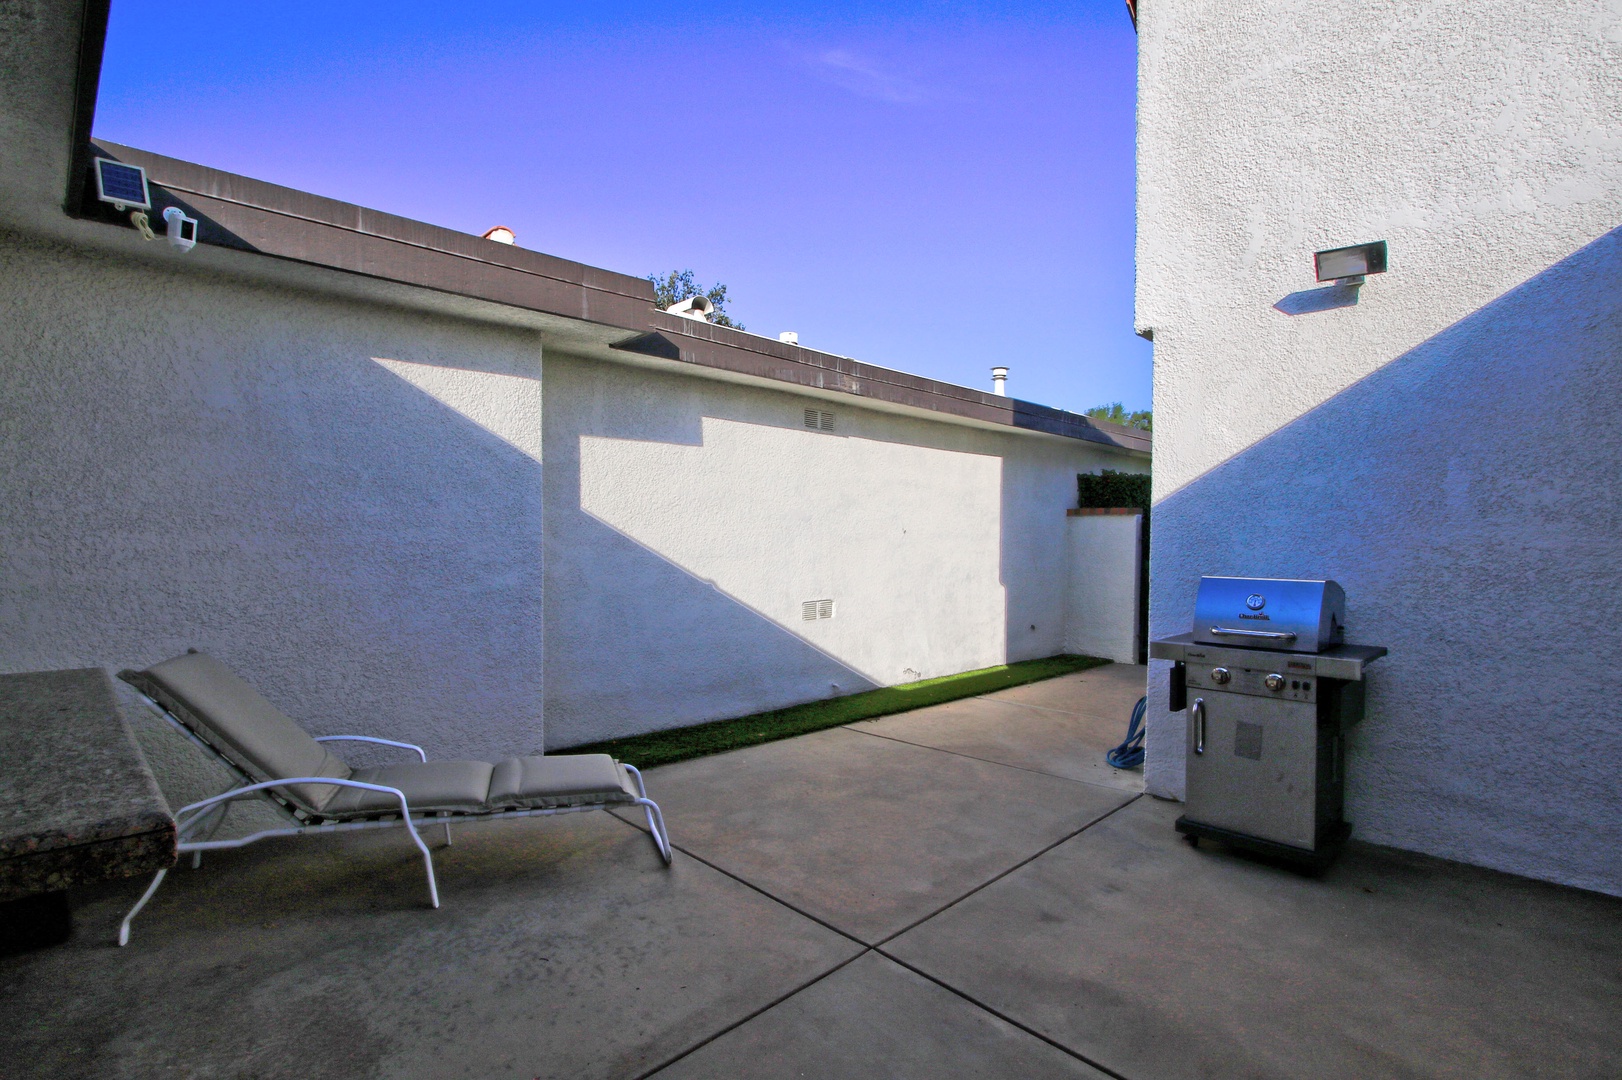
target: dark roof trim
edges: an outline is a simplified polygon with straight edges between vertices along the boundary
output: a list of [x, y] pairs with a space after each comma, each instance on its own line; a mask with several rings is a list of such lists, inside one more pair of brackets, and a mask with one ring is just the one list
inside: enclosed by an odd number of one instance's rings
[[1149, 433], [825, 353], [657, 310], [650, 281], [100, 140], [93, 151], [145, 167], [152, 190], [154, 218], [168, 205], [178, 205], [199, 220], [198, 243], [241, 250], [624, 330], [628, 334], [611, 347], [622, 351], [995, 424], [1077, 439], [1146, 455], [1152, 446]]
[[[643, 338], [656, 337], [667, 346], [674, 342], [684, 362], [943, 413], [984, 422], [1067, 437], [1147, 454], [1151, 451], [1152, 439], [1150, 432], [1095, 420], [1062, 410], [885, 368], [712, 324], [656, 311], [652, 316], [660, 331]], [[631, 351], [644, 351], [637, 340], [619, 342], [615, 347]]]
[[610, 344], [610, 348], [657, 358], [671, 360], [682, 360], [681, 349], [677, 344], [658, 332], [648, 332]]
[[90, 140], [99, 91], [99, 83], [111, 0], [83, 0], [81, 11], [69, 149], [69, 168], [67, 188], [64, 194], [64, 210], [71, 216], [77, 217], [83, 213], [84, 180], [91, 165]]
[[144, 167], [154, 190], [154, 216], [160, 213], [159, 201], [172, 201], [194, 212], [212, 227], [200, 229], [199, 241], [275, 256], [612, 325], [636, 326], [653, 303], [653, 285], [644, 279], [608, 271], [537, 252], [101, 140], [94, 145], [97, 152]]

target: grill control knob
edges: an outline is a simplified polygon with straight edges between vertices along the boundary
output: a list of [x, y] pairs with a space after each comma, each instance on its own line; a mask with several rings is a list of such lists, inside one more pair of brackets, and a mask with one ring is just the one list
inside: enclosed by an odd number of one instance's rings
[[1277, 673], [1273, 673], [1266, 676], [1264, 680], [1264, 684], [1268, 690], [1277, 691], [1284, 689], [1285, 684], [1285, 680], [1283, 676]]
[[1229, 683], [1231, 679], [1231, 673], [1224, 667], [1216, 667], [1211, 670], [1210, 676], [1213, 683], [1217, 685], [1225, 685]]

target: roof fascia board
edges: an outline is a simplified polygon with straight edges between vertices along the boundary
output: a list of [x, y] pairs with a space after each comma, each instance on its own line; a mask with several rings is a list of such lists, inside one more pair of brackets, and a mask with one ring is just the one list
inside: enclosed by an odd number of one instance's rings
[[[363, 237], [548, 279], [565, 286], [612, 294], [638, 302], [639, 308], [653, 305], [653, 285], [649, 281], [406, 218], [98, 139], [97, 145], [118, 159], [145, 167], [150, 181], [209, 212], [217, 225], [246, 243], [224, 245], [331, 266], [330, 258], [343, 256], [342, 246], [356, 247]], [[298, 226], [325, 226], [357, 238], [346, 245], [322, 244], [323, 230]], [[377, 276], [391, 276], [375, 267], [356, 271]], [[230, 227], [237, 222], [252, 223], [246, 234]], [[201, 241], [220, 243], [228, 238], [204, 236]]]
[[873, 365], [658, 310], [648, 281], [133, 148], [98, 140], [94, 147], [147, 169], [156, 216], [165, 205], [177, 205], [199, 219], [198, 245], [264, 255], [284, 264], [302, 264], [534, 313], [624, 331], [617, 339], [622, 361], [640, 339], [655, 337], [664, 342], [650, 354], [687, 365], [954, 416], [1001, 428], [1066, 437], [1143, 455], [1151, 451], [1150, 433], [1019, 400]]
[[978, 415], [942, 408], [939, 400], [911, 404], [895, 398], [828, 388], [803, 381], [790, 381], [741, 369], [737, 366], [709, 365], [686, 359], [671, 359], [657, 353], [624, 350], [619, 342], [602, 345], [577, 340], [565, 345], [545, 347], [545, 356], [559, 355], [644, 368], [660, 372], [753, 387], [813, 399], [835, 406], [861, 408], [927, 421], [1043, 440], [1054, 440], [1073, 445], [1080, 440], [1097, 450], [1147, 462], [1152, 457], [1149, 448], [1123, 437], [1119, 442], [1085, 438], [1072, 433], [1046, 430], [1039, 426], [1015, 425], [1008, 414]]
[[1149, 432], [1108, 423], [1061, 410], [930, 379], [709, 324], [656, 311], [654, 319], [660, 334], [677, 345], [682, 362], [762, 377], [769, 380], [925, 409], [1009, 428], [1022, 429], [1086, 441], [1130, 451], [1151, 452], [1152, 438]]
[[99, 92], [99, 82], [105, 47], [111, 0], [83, 0], [80, 17], [73, 102], [69, 135], [69, 166], [63, 208], [69, 216], [79, 217], [84, 211], [85, 178], [90, 166], [90, 140]]

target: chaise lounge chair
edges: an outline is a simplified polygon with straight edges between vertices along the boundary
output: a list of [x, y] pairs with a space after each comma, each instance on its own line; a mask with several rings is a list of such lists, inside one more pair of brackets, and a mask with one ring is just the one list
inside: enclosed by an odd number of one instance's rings
[[[312, 737], [217, 660], [193, 650], [142, 671], [122, 670], [118, 676], [137, 690], [150, 707], [195, 743], [224, 762], [243, 782], [224, 792], [181, 808], [177, 813], [177, 852], [192, 853], [195, 867], [205, 850], [240, 847], [268, 837], [404, 826], [424, 858], [432, 907], [440, 907], [432, 857], [418, 830], [419, 824], [443, 824], [448, 845], [451, 823], [538, 816], [633, 805], [642, 806], [656, 847], [667, 866], [671, 861], [671, 848], [660, 808], [648, 798], [639, 770], [601, 754], [536, 756], [500, 761], [428, 761], [420, 746], [369, 736]], [[263, 830], [238, 839], [213, 840], [231, 804], [244, 797], [267, 800], [289, 820], [288, 827]], [[354, 769], [322, 744], [341, 741], [357, 741], [411, 750], [420, 760], [399, 765]], [[131, 922], [159, 888], [167, 872], [161, 869], [119, 927], [118, 944], [127, 944]]]

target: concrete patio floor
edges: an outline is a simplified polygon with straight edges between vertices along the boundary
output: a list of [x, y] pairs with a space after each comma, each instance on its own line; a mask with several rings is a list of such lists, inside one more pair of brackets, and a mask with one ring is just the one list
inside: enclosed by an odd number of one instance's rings
[[1145, 669], [1119, 665], [649, 772], [679, 852], [668, 870], [632, 818], [600, 813], [469, 826], [435, 853], [444, 908], [428, 910], [417, 856], [398, 832], [272, 841], [175, 872], [121, 950], [109, 942], [141, 882], [76, 895], [76, 938], [59, 948], [0, 961], [0, 1077], [518, 1078], [763, 1077], [1616, 1077], [1622, 1054], [1622, 901], [1355, 843], [1320, 880], [1179, 841], [1171, 826], [1179, 807], [1139, 795], [1139, 777], [1103, 766], [1101, 752], [1120, 738]]

